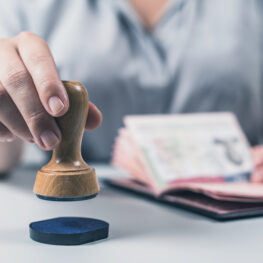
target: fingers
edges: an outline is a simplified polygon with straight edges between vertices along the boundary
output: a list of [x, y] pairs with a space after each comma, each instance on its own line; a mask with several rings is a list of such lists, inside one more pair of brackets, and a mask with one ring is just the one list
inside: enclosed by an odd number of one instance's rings
[[[6, 140], [11, 140], [11, 136], [17, 136], [30, 142], [34, 141], [42, 148], [48, 150], [54, 149], [59, 143], [61, 139], [61, 134], [54, 118], [65, 114], [69, 106], [69, 101], [66, 90], [59, 77], [54, 60], [47, 44], [39, 36], [25, 32], [11, 39], [0, 39], [0, 136]], [[90, 107], [89, 114], [86, 125], [87, 129], [95, 129], [101, 124], [102, 118], [102, 114], [94, 104], [90, 103]]]
[[97, 128], [101, 125], [102, 121], [102, 114], [101, 112], [93, 103], [89, 102], [89, 111], [87, 120], [86, 125], [86, 129], [91, 130], [93, 130]]
[[22, 116], [13, 102], [7, 92], [4, 88], [0, 82], [0, 122], [12, 133], [10, 134], [14, 134], [22, 139], [27, 141], [29, 142], [33, 142], [33, 138]]
[[67, 93], [59, 77], [55, 63], [51, 53], [48, 46], [44, 40], [37, 36], [33, 34], [28, 32], [24, 32], [18, 36], [16, 40], [18, 43], [18, 52], [21, 57], [24, 64], [31, 76], [40, 98], [41, 102], [45, 109], [50, 115], [55, 116], [62, 116], [68, 110], [69, 104]]
[[[59, 143], [61, 135], [54, 119], [47, 113], [42, 104], [30, 74], [14, 48], [10, 45], [8, 45], [4, 48], [0, 49], [0, 61], [6, 61], [5, 65], [0, 62], [0, 79], [3, 86], [21, 114], [35, 141], [42, 148], [48, 150], [55, 148], [58, 143]], [[22, 129], [20, 128], [14, 123], [17, 129]]]

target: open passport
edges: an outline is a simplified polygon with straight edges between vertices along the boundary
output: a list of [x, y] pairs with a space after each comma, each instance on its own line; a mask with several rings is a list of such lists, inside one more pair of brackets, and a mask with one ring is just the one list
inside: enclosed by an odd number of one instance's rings
[[249, 182], [250, 175], [253, 170], [253, 163], [249, 143], [233, 113], [204, 113], [190, 114], [126, 116], [124, 120], [125, 127], [120, 129], [114, 145], [112, 157], [112, 164], [116, 167], [126, 171], [130, 177], [108, 179], [107, 184], [133, 192], [158, 201], [188, 209], [216, 219], [229, 219], [259, 215], [263, 215], [263, 184], [253, 184]]

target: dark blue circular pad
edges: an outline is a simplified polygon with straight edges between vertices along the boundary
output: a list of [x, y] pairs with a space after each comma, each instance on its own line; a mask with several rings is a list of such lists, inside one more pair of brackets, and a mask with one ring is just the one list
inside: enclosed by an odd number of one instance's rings
[[44, 200], [51, 201], [79, 201], [91, 199], [96, 197], [97, 196], [97, 192], [96, 194], [94, 194], [86, 196], [69, 197], [57, 197], [45, 196], [36, 194], [37, 197]]
[[106, 222], [101, 220], [89, 218], [73, 217], [61, 217], [36, 222], [34, 222], [29, 225], [30, 231], [30, 237], [35, 241], [48, 244], [59, 245], [78, 245], [91, 242], [97, 241], [108, 237], [109, 228], [109, 224]]

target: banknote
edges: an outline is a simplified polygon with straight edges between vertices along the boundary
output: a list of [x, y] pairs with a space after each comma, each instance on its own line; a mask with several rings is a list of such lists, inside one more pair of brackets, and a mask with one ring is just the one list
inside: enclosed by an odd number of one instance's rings
[[234, 114], [226, 112], [227, 113], [208, 113], [186, 114], [126, 116], [124, 120], [125, 127], [120, 130], [114, 146], [113, 152], [112, 163], [116, 166], [126, 170], [134, 177], [141, 181], [151, 185], [154, 188], [163, 189], [176, 182], [195, 181], [230, 181], [243, 180], [247, 179], [248, 174], [253, 170], [253, 164], [250, 150], [250, 146]]

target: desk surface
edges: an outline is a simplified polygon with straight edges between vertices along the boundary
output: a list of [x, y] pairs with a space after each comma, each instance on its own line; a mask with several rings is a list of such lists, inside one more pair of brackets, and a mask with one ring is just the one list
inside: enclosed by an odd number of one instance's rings
[[[0, 180], [0, 191], [1, 195], [0, 204], [1, 209], [0, 226], [0, 262], [14, 263], [21, 262], [31, 263], [68, 262], [86, 263], [115, 262], [152, 262], [200, 262], [204, 263], [229, 262], [263, 262], [263, 218], [246, 219], [238, 221], [225, 222], [221, 223], [178, 209], [158, 204], [102, 186], [101, 193], [93, 200], [77, 202], [51, 202], [40, 200], [33, 195], [32, 190], [37, 168], [24, 167], [16, 170], [10, 177]], [[99, 218], [108, 221], [110, 225], [110, 235], [109, 239], [95, 243], [78, 246], [55, 246], [37, 243], [29, 239], [28, 226], [30, 222], [59, 216], [79, 216]], [[108, 167], [102, 166], [97, 166], [97, 173], [99, 177], [118, 173]]]

